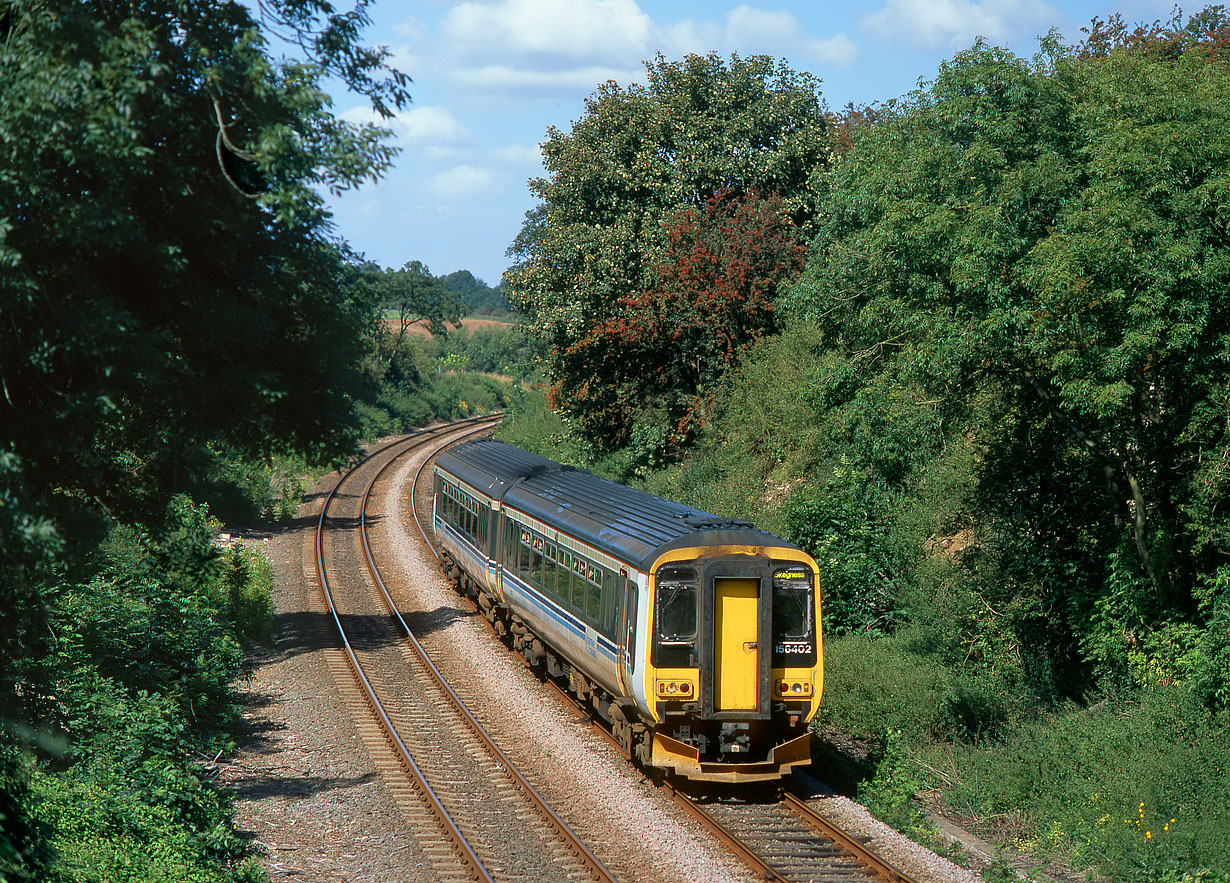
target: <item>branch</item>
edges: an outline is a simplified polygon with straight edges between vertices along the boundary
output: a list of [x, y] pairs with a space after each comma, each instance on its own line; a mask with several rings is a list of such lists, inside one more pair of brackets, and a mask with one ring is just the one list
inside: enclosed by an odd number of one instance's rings
[[224, 177], [234, 190], [246, 199], [259, 199], [260, 193], [248, 193], [236, 182], [226, 168], [222, 150], [224, 145], [233, 154], [239, 158], [250, 162], [255, 161], [255, 154], [241, 149], [232, 142], [226, 132], [228, 126], [224, 123], [218, 97], [211, 94], [213, 104], [218, 127], [218, 134], [216, 138], [215, 149], [219, 167]]

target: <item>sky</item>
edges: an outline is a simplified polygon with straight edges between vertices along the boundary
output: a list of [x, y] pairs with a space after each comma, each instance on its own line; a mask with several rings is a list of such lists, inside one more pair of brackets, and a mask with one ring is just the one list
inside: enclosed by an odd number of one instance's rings
[[[493, 287], [511, 262], [505, 253], [535, 202], [526, 182], [543, 174], [539, 148], [551, 125], [567, 133], [584, 113], [584, 101], [604, 81], [644, 82], [644, 62], [660, 54], [673, 61], [689, 53], [768, 54], [819, 78], [829, 109], [899, 98], [934, 77], [939, 64], [980, 37], [1026, 58], [1036, 54], [1038, 37], [1056, 28], [1066, 44], [1076, 42], [1092, 18], [1120, 13], [1129, 24], [1170, 18], [1174, 0], [1122, 0], [1116, 4], [1030, 0], [884, 0], [839, 3], [778, 0], [744, 3], [691, 0], [373, 0], [365, 42], [389, 48], [394, 66], [411, 76], [412, 103], [387, 124], [401, 150], [394, 168], [377, 182], [329, 199], [337, 233], [368, 259], [391, 269], [419, 259], [437, 276], [465, 269]], [[339, 90], [334, 96], [334, 113], [355, 122], [375, 118], [363, 100]]]

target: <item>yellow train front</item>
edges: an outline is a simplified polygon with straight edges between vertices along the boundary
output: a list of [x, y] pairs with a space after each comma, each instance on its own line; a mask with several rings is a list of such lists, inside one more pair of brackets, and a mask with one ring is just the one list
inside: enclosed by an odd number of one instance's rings
[[807, 725], [818, 709], [823, 683], [818, 574], [814, 560], [795, 545], [741, 522], [723, 519], [557, 464], [501, 442], [485, 439], [450, 448], [437, 462], [435, 528], [453, 575], [476, 598], [492, 623], [527, 660], [564, 682], [609, 723], [617, 739], [643, 764], [693, 780], [736, 783], [777, 779], [811, 759]]

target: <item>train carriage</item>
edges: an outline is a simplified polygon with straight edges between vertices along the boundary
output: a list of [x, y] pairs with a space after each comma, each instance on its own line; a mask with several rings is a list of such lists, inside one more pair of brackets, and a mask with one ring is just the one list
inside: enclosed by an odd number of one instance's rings
[[572, 690], [609, 722], [617, 738], [641, 763], [696, 780], [738, 782], [775, 779], [810, 760], [807, 724], [817, 711], [823, 686], [818, 573], [814, 561], [796, 546], [742, 522], [721, 518], [626, 487], [488, 438], [453, 446], [437, 459], [434, 524], [451, 576], [474, 596], [493, 625], [532, 663], [545, 666], [550, 676], [566, 677]]

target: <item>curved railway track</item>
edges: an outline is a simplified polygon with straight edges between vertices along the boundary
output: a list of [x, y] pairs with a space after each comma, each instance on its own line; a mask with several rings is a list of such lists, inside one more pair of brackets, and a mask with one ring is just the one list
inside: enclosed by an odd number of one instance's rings
[[[404, 454], [433, 440], [447, 443], [488, 428], [492, 421], [458, 431], [455, 427], [422, 434], [382, 447], [342, 477], [324, 501], [316, 529], [316, 575], [356, 684], [372, 714], [364, 739], [371, 745], [372, 728], [378, 726], [390, 751], [373, 753], [384, 776], [410, 782], [393, 788], [432, 864], [432, 874], [441, 880], [615, 880], [603, 865], [538, 794], [491, 739], [427, 657], [390, 598], [366, 537], [370, 520], [366, 506], [378, 479]], [[361, 547], [367, 573], [357, 573], [353, 563], [356, 543]]]
[[[669, 782], [658, 783], [671, 799], [709, 830], [762, 879], [822, 883], [915, 883], [911, 878], [887, 862], [789, 792], [783, 792], [780, 800], [698, 800], [679, 791]], [[630, 757], [606, 727], [593, 714], [591, 709], [578, 701], [553, 678], [544, 679], [566, 701], [564, 705], [585, 720], [631, 763]], [[437, 560], [439, 555], [416, 505], [413, 518], [426, 545]], [[430, 461], [425, 461], [415, 473], [410, 494], [412, 500], [420, 500], [419, 479]], [[472, 605], [476, 613], [482, 612], [477, 605]]]

